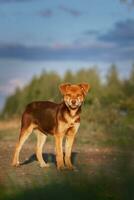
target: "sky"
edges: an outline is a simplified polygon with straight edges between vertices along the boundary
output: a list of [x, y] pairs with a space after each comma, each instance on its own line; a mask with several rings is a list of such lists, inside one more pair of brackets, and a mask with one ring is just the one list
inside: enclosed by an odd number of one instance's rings
[[65, 0], [0, 0], [0, 109], [4, 104], [5, 99], [8, 95], [13, 93], [16, 87], [22, 87], [30, 81], [33, 75], [39, 74], [44, 70], [53, 70], [62, 75], [68, 69], [75, 71], [83, 67], [87, 68], [97, 65], [101, 74], [105, 74], [112, 63], [117, 64], [120, 73], [122, 77], [126, 77], [130, 73], [131, 67], [134, 62], [134, 0], [73, 0], [69, 1]]

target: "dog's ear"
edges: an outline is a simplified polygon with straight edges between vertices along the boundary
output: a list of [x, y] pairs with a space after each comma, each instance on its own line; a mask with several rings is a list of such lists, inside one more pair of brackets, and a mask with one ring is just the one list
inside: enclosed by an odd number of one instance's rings
[[67, 91], [67, 88], [71, 85], [68, 83], [63, 83], [65, 84], [60, 84], [59, 87], [59, 89], [62, 95], [65, 95]]
[[90, 85], [86, 83], [81, 83], [83, 84], [79, 84], [79, 85], [81, 88], [85, 96], [86, 96], [86, 95], [91, 87]]

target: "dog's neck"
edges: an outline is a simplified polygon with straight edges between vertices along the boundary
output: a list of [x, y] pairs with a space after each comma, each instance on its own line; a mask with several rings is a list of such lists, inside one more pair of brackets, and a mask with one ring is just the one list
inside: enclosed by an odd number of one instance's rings
[[63, 104], [62, 102], [64, 108], [65, 108], [67, 112], [71, 117], [75, 117], [75, 116], [80, 114], [81, 110], [81, 106], [75, 109], [73, 109], [67, 106], [63, 100]]

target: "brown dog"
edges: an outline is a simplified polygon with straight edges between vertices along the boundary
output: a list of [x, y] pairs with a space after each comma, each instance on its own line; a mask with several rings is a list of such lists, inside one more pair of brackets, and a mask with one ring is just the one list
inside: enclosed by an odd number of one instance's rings
[[76, 85], [66, 84], [60, 84], [59, 88], [64, 98], [63, 102], [59, 104], [47, 101], [39, 101], [28, 104], [22, 116], [22, 120], [19, 141], [16, 146], [15, 153], [13, 159], [12, 166], [19, 166], [19, 154], [22, 146], [34, 129], [37, 133], [37, 146], [36, 155], [41, 167], [48, 167], [49, 165], [43, 160], [42, 153], [42, 149], [48, 134], [55, 136], [56, 154], [57, 169], [64, 169], [63, 151], [62, 146], [63, 137], [66, 136], [65, 149], [65, 164], [67, 168], [72, 169], [74, 168], [71, 162], [71, 152], [74, 139], [80, 124], [80, 118], [81, 106], [88, 91], [90, 87], [88, 84], [84, 83]]

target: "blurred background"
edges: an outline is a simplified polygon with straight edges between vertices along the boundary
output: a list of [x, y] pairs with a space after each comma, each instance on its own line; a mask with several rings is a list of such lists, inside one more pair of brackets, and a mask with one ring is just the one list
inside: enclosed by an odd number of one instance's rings
[[[44, 193], [49, 200], [52, 196], [52, 189], [55, 195], [65, 195], [60, 188], [64, 188], [66, 192], [66, 199], [81, 199], [85, 194], [85, 198], [89, 197], [89, 187], [92, 199], [133, 199], [134, 171], [134, 105], [134, 0], [74, 0], [70, 1], [60, 0], [0, 0], [0, 95], [0, 145], [1, 169], [3, 173], [0, 177], [0, 183], [3, 199], [20, 199], [35, 198], [36, 192], [41, 193], [39, 197], [41, 200]], [[54, 169], [47, 171], [39, 169], [34, 155], [29, 160], [30, 165], [25, 165], [20, 169], [11, 169], [10, 164], [11, 158], [19, 132], [21, 115], [26, 105], [31, 101], [46, 100], [60, 102], [62, 98], [58, 90], [59, 84], [64, 82], [77, 83], [88, 82], [92, 88], [86, 98], [83, 108], [81, 125], [74, 148], [76, 159], [76, 165], [81, 168], [79, 175], [62, 174], [59, 181], [59, 175]], [[25, 147], [21, 157], [25, 160], [25, 154], [32, 155], [35, 141], [34, 136]], [[54, 153], [54, 143], [52, 137], [48, 141], [48, 160], [52, 161], [51, 157]], [[37, 185], [35, 173], [41, 179]], [[68, 190], [65, 189], [68, 184], [70, 185]], [[43, 188], [47, 187], [46, 194]], [[17, 178], [22, 176], [21, 181]], [[72, 177], [74, 183], [72, 186]], [[123, 193], [119, 192], [123, 189]], [[21, 195], [25, 192], [26, 195]]]

